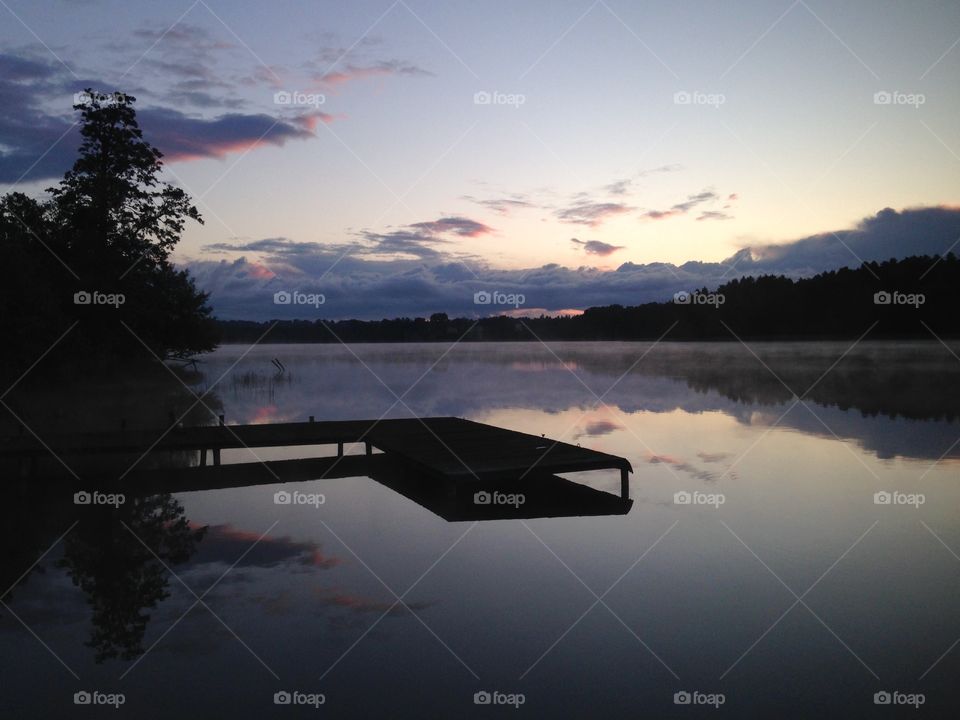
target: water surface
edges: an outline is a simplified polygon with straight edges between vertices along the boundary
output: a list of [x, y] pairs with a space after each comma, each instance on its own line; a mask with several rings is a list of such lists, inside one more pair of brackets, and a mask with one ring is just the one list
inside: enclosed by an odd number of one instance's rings
[[[451, 523], [367, 476], [183, 493], [131, 500], [118, 509], [77, 506], [54, 490], [18, 489], [7, 503], [6, 606], [1, 617], [4, 717], [74, 717], [74, 691], [124, 692], [123, 708], [86, 708], [110, 717], [232, 716], [435, 717], [481, 716], [514, 710], [474, 705], [475, 692], [523, 693], [521, 712], [539, 717], [832, 716], [939, 716], [960, 706], [951, 680], [960, 669], [959, 559], [960, 360], [940, 343], [817, 344], [557, 343], [222, 347], [183, 379], [203, 397], [189, 418], [212, 423], [221, 412], [229, 423], [453, 415], [571, 442], [630, 459], [632, 509], [625, 515]], [[302, 457], [329, 447], [224, 452], [225, 463]], [[924, 693], [920, 710], [874, 706], [875, 692]], [[275, 691], [324, 694], [320, 709], [273, 705]], [[599, 490], [619, 493], [619, 474], [611, 471], [568, 476]], [[722, 707], [675, 705], [677, 692], [723, 693]], [[324, 495], [319, 506], [274, 504], [279, 489]], [[170, 375], [168, 394], [185, 396], [180, 380]], [[876, 504], [881, 492], [897, 493], [892, 504]]]

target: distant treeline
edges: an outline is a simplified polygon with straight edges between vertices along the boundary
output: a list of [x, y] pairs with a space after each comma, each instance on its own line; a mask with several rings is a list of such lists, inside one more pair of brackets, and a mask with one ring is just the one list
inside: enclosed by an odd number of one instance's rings
[[632, 306], [613, 305], [586, 309], [583, 314], [570, 317], [518, 317], [450, 318], [439, 312], [428, 318], [400, 318], [375, 321], [345, 320], [218, 321], [223, 343], [253, 343], [264, 335], [262, 342], [299, 343], [352, 342], [415, 342], [448, 341], [462, 337], [470, 341], [570, 340], [634, 340], [658, 338], [668, 331], [668, 340], [729, 340], [735, 337], [786, 339], [857, 338], [873, 326], [869, 338], [932, 338], [931, 331], [942, 337], [960, 337], [957, 309], [960, 292], [960, 260], [951, 253], [942, 258], [918, 256], [878, 263], [865, 263], [855, 269], [845, 268], [798, 280], [770, 275], [735, 279], [711, 291], [706, 288], [679, 294], [666, 301]]

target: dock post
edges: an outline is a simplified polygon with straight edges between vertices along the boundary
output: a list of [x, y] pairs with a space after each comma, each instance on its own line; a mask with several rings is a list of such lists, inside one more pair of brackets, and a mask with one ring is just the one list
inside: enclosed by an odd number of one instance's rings
[[219, 417], [219, 426], [224, 426], [225, 422], [225, 415], [221, 414], [217, 417]]
[[621, 468], [621, 499], [629, 499], [629, 471], [625, 468]]
[[202, 467], [206, 466], [206, 448], [200, 448], [199, 453], [199, 466]]
[[337, 443], [337, 456], [339, 457], [343, 457], [344, 451], [344, 445], [342, 441]]
[[372, 447], [370, 442], [366, 442], [365, 444], [366, 448], [366, 454], [368, 457], [372, 455]]
[[213, 460], [213, 464], [218, 467], [221, 463], [221, 453], [220, 448], [214, 448], [212, 450]]

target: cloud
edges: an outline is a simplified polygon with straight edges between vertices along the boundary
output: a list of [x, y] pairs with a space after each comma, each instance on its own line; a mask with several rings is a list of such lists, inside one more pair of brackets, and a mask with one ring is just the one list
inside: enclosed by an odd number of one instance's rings
[[661, 211], [651, 210], [644, 213], [643, 216], [650, 219], [657, 220], [668, 218], [677, 215], [681, 214], [680, 211], [672, 210]]
[[639, 171], [636, 177], [646, 177], [651, 175], [675, 172], [682, 170], [682, 166], [678, 164], [668, 164], [649, 169]]
[[0, 67], [3, 79], [7, 82], [16, 83], [46, 79], [54, 74], [56, 69], [46, 62], [7, 53], [0, 53]]
[[494, 211], [501, 215], [507, 215], [511, 210], [531, 208], [537, 206], [523, 195], [519, 194], [514, 194], [508, 197], [504, 197], [487, 199], [482, 200], [472, 196], [468, 195], [461, 196], [461, 199], [471, 202]]
[[442, 257], [442, 252], [434, 246], [450, 243], [449, 241], [428, 232], [399, 230], [385, 233], [375, 233], [366, 231], [361, 234], [368, 244], [366, 247], [359, 247], [354, 250], [358, 254], [370, 254], [403, 255], [411, 256], [423, 259], [437, 259]]
[[340, 253], [350, 252], [356, 255], [397, 255], [437, 260], [445, 256], [438, 246], [450, 245], [453, 238], [475, 238], [492, 233], [494, 229], [481, 222], [459, 216], [448, 216], [429, 221], [417, 222], [389, 232], [377, 232], [366, 230], [359, 234], [364, 244], [356, 245], [340, 245]]
[[610, 255], [619, 250], [624, 248], [624, 246], [613, 245], [597, 240], [582, 241], [575, 238], [571, 238], [571, 242], [583, 247], [585, 252], [589, 254], [605, 257]]
[[[94, 80], [75, 80], [60, 65], [27, 56], [0, 53], [0, 181], [6, 182], [46, 180], [59, 177], [73, 165], [80, 142], [78, 115], [72, 108], [73, 94], [87, 87], [104, 89], [108, 86]], [[331, 123], [336, 117], [320, 111], [279, 119], [266, 114], [232, 112], [209, 116], [191, 115], [169, 107], [148, 106], [138, 103], [138, 120], [146, 138], [163, 152], [169, 162], [220, 157], [264, 145], [283, 146], [287, 141], [312, 139], [318, 122]], [[190, 94], [196, 105], [223, 106], [232, 101], [213, 97], [204, 89], [211, 86], [210, 81], [194, 77], [175, 85], [174, 94]]]
[[709, 210], [707, 211], [703, 211], [697, 218], [698, 221], [711, 220], [723, 220], [732, 219], [734, 217], [722, 211], [717, 211]]
[[[228, 524], [209, 526], [197, 553], [191, 560], [191, 564], [199, 564], [217, 562], [242, 567], [271, 567], [282, 563], [293, 562], [302, 565], [326, 569], [338, 566], [343, 562], [340, 558], [323, 555], [321, 545], [310, 542], [296, 542], [287, 537], [264, 537], [261, 532], [239, 530]], [[191, 527], [199, 527], [192, 523]], [[255, 545], [251, 551], [251, 545]]]
[[444, 217], [434, 221], [414, 223], [410, 227], [436, 234], [452, 233], [461, 237], [476, 237], [492, 233], [492, 228], [480, 222], [462, 217]]
[[[779, 274], [798, 278], [845, 266], [857, 266], [861, 260], [881, 260], [918, 254], [935, 255], [947, 252], [960, 236], [960, 208], [928, 207], [899, 211], [885, 209], [848, 229], [822, 233], [779, 244], [757, 244], [740, 250], [722, 262], [691, 261], [683, 264], [625, 262], [612, 271], [587, 266], [571, 268], [552, 263], [538, 267], [510, 269], [492, 267], [477, 258], [456, 256], [456, 245], [437, 234], [403, 228], [383, 233], [366, 232], [353, 244], [298, 243], [282, 238], [211, 245], [205, 257], [187, 263], [201, 288], [210, 292], [216, 314], [226, 319], [257, 319], [308, 317], [378, 319], [386, 317], [425, 317], [434, 312], [471, 317], [478, 313], [472, 294], [482, 289], [525, 294], [526, 303], [521, 312], [536, 308], [554, 311], [613, 304], [631, 305], [669, 299], [677, 290], [716, 286], [742, 275]], [[326, 302], [318, 312], [291, 305], [273, 305], [272, 296], [278, 290], [292, 288], [325, 294]]]
[[565, 208], [556, 211], [554, 215], [564, 222], [587, 225], [591, 227], [595, 227], [611, 217], [629, 212], [635, 208], [616, 202], [577, 202]]
[[671, 466], [674, 470], [685, 473], [697, 480], [708, 483], [716, 481], [719, 476], [713, 472], [699, 469], [691, 463], [675, 457], [667, 455], [658, 455], [647, 451], [647, 461], [651, 464], [662, 464]]
[[432, 606], [433, 602], [406, 602], [402, 604], [395, 601], [384, 600], [380, 601], [332, 588], [317, 588], [316, 593], [319, 599], [319, 603], [324, 606], [345, 609], [357, 614], [374, 613], [381, 615], [388, 614], [394, 615], [403, 614], [408, 610], [413, 611], [426, 609]]
[[321, 86], [329, 88], [336, 88], [358, 80], [388, 76], [419, 77], [432, 76], [434, 74], [413, 64], [396, 60], [383, 60], [367, 65], [347, 65], [344, 69], [327, 72], [314, 76], [314, 81]]
[[694, 207], [706, 202], [717, 199], [718, 196], [713, 191], [704, 191], [694, 195], [690, 195], [686, 201], [674, 205], [671, 209], [683, 212], [687, 212]]
[[624, 429], [623, 425], [607, 420], [598, 420], [594, 421], [589, 421], [586, 426], [583, 435], [594, 437], [607, 435], [615, 431]]
[[625, 195], [633, 182], [629, 179], [621, 179], [604, 186], [604, 190], [608, 193], [614, 195]]
[[[698, 193], [688, 195], [687, 199], [677, 203], [665, 210], [652, 209], [642, 213], [641, 218], [653, 220], [661, 220], [686, 214], [691, 210], [704, 204], [715, 204], [721, 202], [721, 196], [711, 190], [705, 190]], [[718, 210], [703, 210], [696, 220], [717, 220], [732, 219], [731, 215]], [[736, 193], [732, 193], [726, 197], [728, 202], [736, 200]], [[723, 206], [724, 209], [729, 208], [729, 204]]]
[[733, 453], [725, 452], [720, 452], [712, 453], [701, 451], [696, 454], [703, 462], [710, 463], [714, 463], [721, 462], [730, 458], [733, 457]]
[[333, 116], [320, 112], [310, 113], [283, 120], [264, 114], [250, 114], [230, 113], [210, 119], [185, 115], [177, 110], [158, 108], [149, 108], [138, 111], [138, 120], [146, 138], [161, 151], [170, 162], [222, 157], [229, 154], [264, 145], [283, 146], [288, 140], [301, 140], [313, 138], [315, 128], [318, 122], [328, 123], [334, 120]]
[[632, 178], [626, 178], [614, 181], [604, 186], [604, 191], [612, 195], [621, 196], [627, 194], [628, 190], [632, 187], [634, 179], [640, 179], [653, 175], [679, 171], [683, 168], [678, 164], [670, 164], [638, 171]]

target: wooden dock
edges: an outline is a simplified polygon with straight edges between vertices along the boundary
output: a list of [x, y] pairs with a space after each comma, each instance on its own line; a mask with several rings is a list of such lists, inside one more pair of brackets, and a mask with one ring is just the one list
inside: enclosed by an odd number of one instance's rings
[[228, 449], [336, 445], [338, 457], [343, 457], [345, 444], [365, 443], [367, 457], [376, 449], [388, 455], [394, 463], [437, 480], [466, 484], [516, 481], [526, 477], [539, 478], [580, 471], [615, 469], [620, 471], [622, 498], [628, 496], [628, 474], [633, 471], [630, 463], [624, 458], [529, 434], [453, 417], [432, 417], [423, 419], [357, 420], [242, 425], [178, 427], [166, 433], [128, 430], [112, 433], [82, 433], [44, 438], [43, 442], [28, 434], [0, 439], [0, 458], [34, 459], [52, 454], [66, 458], [73, 455], [124, 454], [134, 455], [169, 452], [199, 452], [199, 466], [207, 466], [207, 450], [211, 451], [213, 466], [220, 465], [221, 452]]

